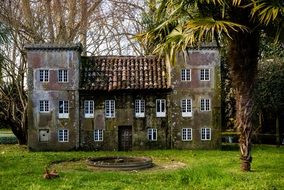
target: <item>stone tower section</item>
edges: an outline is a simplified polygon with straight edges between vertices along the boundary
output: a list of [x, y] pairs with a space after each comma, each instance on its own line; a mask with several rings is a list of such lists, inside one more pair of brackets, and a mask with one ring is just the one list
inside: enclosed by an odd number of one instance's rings
[[218, 49], [214, 46], [204, 46], [198, 49], [189, 49], [185, 52], [178, 55], [176, 64], [172, 69], [172, 83], [173, 93], [171, 94], [172, 104], [172, 116], [171, 120], [172, 124], [172, 129], [173, 141], [172, 147], [180, 149], [199, 149], [201, 148], [206, 149], [219, 148], [221, 143], [220, 138], [221, 131], [220, 92], [220, 84], [221, 80], [220, 75], [220, 55]]
[[28, 145], [30, 150], [69, 150], [78, 148], [79, 144], [79, 90], [79, 76], [81, 45], [55, 45], [41, 44], [39, 45], [32, 45], [26, 46], [28, 66], [28, 81], [27, 79], [29, 101], [28, 108]]

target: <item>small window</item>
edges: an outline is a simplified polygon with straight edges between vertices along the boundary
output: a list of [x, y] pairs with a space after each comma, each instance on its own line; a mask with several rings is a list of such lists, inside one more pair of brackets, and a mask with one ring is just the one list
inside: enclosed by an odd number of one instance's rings
[[200, 72], [200, 80], [203, 81], [209, 81], [210, 79], [210, 69], [201, 69]]
[[59, 101], [59, 118], [69, 118], [69, 102], [67, 101]]
[[211, 102], [210, 104], [210, 99], [201, 99], [200, 104], [200, 111], [210, 111], [211, 109], [211, 105], [210, 107]]
[[93, 118], [94, 116], [94, 101], [92, 100], [85, 100], [84, 103], [84, 112], [85, 118]]
[[45, 113], [49, 112], [50, 108], [49, 107], [49, 101], [47, 100], [40, 100], [39, 103], [39, 112], [41, 113]]
[[48, 82], [49, 80], [49, 70], [39, 70], [39, 81], [42, 82]]
[[181, 101], [181, 105], [182, 117], [192, 117], [192, 100], [190, 99], [184, 99], [182, 100]]
[[157, 141], [157, 129], [155, 128], [149, 128], [148, 131], [148, 140], [151, 141]]
[[108, 118], [115, 118], [115, 100], [106, 100], [105, 103], [105, 117]]
[[40, 129], [39, 132], [39, 141], [42, 142], [48, 142], [50, 137], [49, 133], [49, 129]]
[[103, 130], [101, 129], [96, 129], [98, 130], [94, 130], [94, 141], [103, 141]]
[[66, 129], [60, 129], [62, 130], [58, 130], [58, 141], [61, 142], [68, 142], [69, 140], [69, 131]]
[[182, 131], [182, 141], [191, 141], [192, 139], [192, 128], [183, 128]]
[[211, 129], [209, 128], [201, 128], [201, 140], [211, 140]]
[[181, 80], [184, 81], [190, 81], [191, 79], [191, 69], [182, 69], [181, 72]]
[[66, 70], [58, 70], [58, 82], [68, 82], [68, 71]]
[[156, 102], [156, 116], [159, 117], [165, 117], [166, 115], [166, 100], [164, 99], [157, 99]]
[[136, 100], [135, 101], [135, 117], [145, 117], [145, 100], [138, 99]]

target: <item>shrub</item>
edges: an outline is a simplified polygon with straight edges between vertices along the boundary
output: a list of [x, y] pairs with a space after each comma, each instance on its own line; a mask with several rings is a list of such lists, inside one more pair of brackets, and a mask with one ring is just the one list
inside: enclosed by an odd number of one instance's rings
[[0, 138], [0, 144], [17, 144], [18, 142], [16, 137], [14, 136], [3, 136], [1, 137]]

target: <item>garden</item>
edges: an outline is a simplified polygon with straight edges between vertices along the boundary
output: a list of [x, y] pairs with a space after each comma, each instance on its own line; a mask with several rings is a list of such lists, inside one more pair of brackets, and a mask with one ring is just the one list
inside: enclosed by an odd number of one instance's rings
[[[253, 150], [253, 157], [252, 172], [242, 172], [239, 168], [240, 163], [238, 146], [230, 144], [223, 145], [223, 150], [161, 150], [122, 152], [112, 151], [91, 151], [87, 152], [83, 151], [57, 152], [32, 152], [28, 151], [26, 146], [20, 145], [6, 145], [0, 144], [0, 189], [6, 190], [19, 189], [23, 190], [52, 189], [284, 189], [284, 148], [267, 145], [254, 145]], [[119, 171], [112, 171], [94, 168], [89, 166], [86, 162], [87, 158], [92, 157], [100, 157], [102, 156], [146, 156], [152, 158], [154, 165], [152, 168], [143, 170]], [[51, 179], [44, 179], [45, 168], [49, 170], [56, 170], [58, 177]]]

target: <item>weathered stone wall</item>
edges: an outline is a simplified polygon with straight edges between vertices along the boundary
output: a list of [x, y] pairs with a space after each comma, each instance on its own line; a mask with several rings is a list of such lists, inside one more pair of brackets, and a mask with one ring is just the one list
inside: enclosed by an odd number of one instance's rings
[[[217, 49], [203, 49], [199, 50], [189, 50], [185, 58], [183, 53], [178, 56], [176, 65], [172, 69], [172, 80], [173, 92], [170, 97], [171, 101], [172, 114], [171, 118], [172, 134], [173, 138], [172, 147], [180, 149], [208, 148], [216, 148], [220, 147], [220, 130], [221, 128], [220, 117], [220, 61], [219, 54]], [[192, 99], [192, 117], [182, 117], [181, 112], [181, 99]], [[200, 111], [200, 98], [209, 98], [211, 101], [211, 111]], [[192, 141], [182, 141], [182, 128], [192, 128]], [[206, 68], [210, 69], [210, 81], [201, 81], [199, 76], [200, 74], [200, 70]], [[191, 81], [181, 81], [181, 69], [191, 69]], [[201, 128], [211, 128], [211, 140], [201, 140]]]
[[[87, 95], [81, 96], [81, 104], [80, 108], [81, 120], [81, 144], [82, 148], [87, 149], [118, 150], [118, 130], [120, 126], [132, 126], [132, 150], [151, 149], [162, 149], [169, 148], [170, 144], [169, 126], [167, 121], [168, 119], [168, 112], [165, 118], [156, 118], [156, 99], [167, 99], [167, 93], [152, 93], [148, 94], [142, 93], [143, 94], [129, 93], [119, 93], [99, 94], [93, 96]], [[104, 118], [104, 138], [102, 142], [94, 142], [94, 136], [93, 132], [96, 127], [96, 118], [84, 118], [84, 113], [83, 104], [84, 100], [94, 100], [95, 104], [95, 112], [104, 115], [104, 100], [115, 100], [115, 114], [116, 118]], [[134, 105], [135, 99], [145, 99], [145, 117], [141, 118], [136, 118], [134, 112]], [[149, 141], [147, 135], [147, 128], [157, 128], [157, 141]], [[169, 108], [167, 106], [167, 113]]]
[[[79, 144], [78, 140], [79, 128], [79, 95], [78, 91], [79, 79], [79, 68], [80, 52], [72, 49], [58, 49], [51, 46], [44, 46], [37, 46], [34, 48], [29, 47], [27, 51], [28, 69], [28, 93], [29, 99], [28, 110], [28, 145], [31, 150], [69, 150], [78, 148]], [[69, 100], [69, 119], [58, 118], [58, 105], [59, 100]], [[65, 129], [69, 130], [69, 138], [68, 142], [58, 142], [58, 129]], [[64, 83], [58, 82], [58, 69], [68, 69], [68, 82]], [[49, 82], [39, 82], [39, 69], [45, 69], [49, 70]], [[45, 113], [39, 113], [39, 100], [49, 100], [49, 112]], [[48, 132], [44, 136], [49, 140], [42, 142], [40, 140], [39, 134], [43, 130]]]

